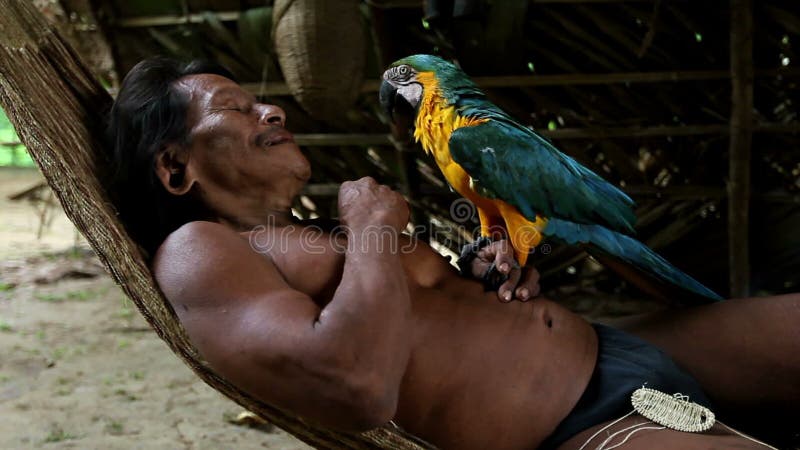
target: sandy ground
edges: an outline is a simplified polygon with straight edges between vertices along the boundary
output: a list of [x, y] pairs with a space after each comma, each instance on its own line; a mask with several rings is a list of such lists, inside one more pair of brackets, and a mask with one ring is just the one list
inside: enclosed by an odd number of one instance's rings
[[4, 260], [45, 253], [59, 251], [70, 248], [77, 243], [85, 244], [85, 240], [77, 232], [74, 226], [60, 210], [56, 200], [52, 200], [54, 206], [50, 208], [48, 218], [49, 226], [43, 228], [41, 237], [37, 237], [40, 221], [40, 214], [34, 206], [26, 201], [9, 202], [9, 196], [43, 182], [43, 178], [35, 168], [17, 169], [0, 167], [0, 260]]
[[57, 448], [97, 449], [253, 449], [257, 448], [300, 449], [308, 447], [278, 429], [251, 428], [229, 423], [242, 409], [204, 384], [160, 341], [121, 292], [99, 267], [80, 239], [77, 252], [71, 250], [76, 242], [74, 228], [60, 212], [40, 240], [36, 238], [38, 219], [35, 209], [24, 203], [9, 203], [7, 195], [37, 183], [40, 178], [36, 171], [0, 170], [0, 449]]

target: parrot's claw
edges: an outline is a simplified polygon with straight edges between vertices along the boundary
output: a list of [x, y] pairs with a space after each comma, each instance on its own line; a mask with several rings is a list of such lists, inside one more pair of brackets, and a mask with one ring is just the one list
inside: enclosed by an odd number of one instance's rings
[[509, 275], [501, 273], [493, 261], [483, 276], [482, 280], [485, 291], [497, 291], [503, 283], [507, 281], [509, 277]]
[[[471, 277], [471, 266], [474, 259], [478, 256], [478, 252], [483, 248], [492, 244], [491, 238], [484, 236], [471, 243], [466, 245], [462, 248], [461, 255], [456, 262], [462, 275], [466, 277]], [[497, 267], [496, 263], [492, 262], [481, 278], [485, 291], [497, 291], [502, 284], [508, 280], [509, 274], [503, 274]], [[516, 261], [512, 261], [512, 269], [519, 269], [520, 267]]]

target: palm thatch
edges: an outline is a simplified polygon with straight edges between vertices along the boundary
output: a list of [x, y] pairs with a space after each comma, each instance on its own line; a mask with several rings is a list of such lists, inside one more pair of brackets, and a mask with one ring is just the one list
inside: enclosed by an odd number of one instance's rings
[[109, 108], [112, 99], [61, 36], [47, 24], [27, 0], [0, 0], [0, 29], [4, 30], [0, 38], [0, 104], [5, 110], [69, 217], [86, 237], [110, 273], [162, 339], [208, 384], [247, 408], [308, 443], [320, 448], [350, 448], [359, 449], [382, 448], [419, 449], [431, 446], [396, 429], [382, 428], [359, 434], [338, 432], [321, 428], [251, 397], [217, 375], [205, 364], [190, 343], [175, 314], [157, 287], [139, 249], [125, 233], [105, 193], [101, 182], [106, 165], [99, 139], [103, 113]]

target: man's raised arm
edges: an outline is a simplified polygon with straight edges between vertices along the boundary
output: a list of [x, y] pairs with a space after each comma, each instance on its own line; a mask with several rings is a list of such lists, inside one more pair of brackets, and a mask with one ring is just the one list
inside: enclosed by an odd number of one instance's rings
[[[348, 232], [348, 245], [341, 281], [331, 301], [322, 309], [308, 296], [290, 287], [270, 260], [254, 252], [241, 236], [222, 225], [205, 222], [187, 224], [169, 237], [162, 245], [154, 261], [154, 271], [159, 284], [179, 316], [193, 343], [215, 370], [248, 392], [266, 401], [327, 425], [347, 429], [366, 429], [383, 424], [392, 418], [396, 410], [400, 383], [408, 362], [410, 347], [410, 302], [408, 288], [399, 256], [390, 243], [391, 233], [400, 233], [408, 221], [408, 208], [402, 196], [368, 178], [342, 184], [339, 200], [341, 220]], [[308, 267], [309, 275], [314, 273], [314, 267]]]

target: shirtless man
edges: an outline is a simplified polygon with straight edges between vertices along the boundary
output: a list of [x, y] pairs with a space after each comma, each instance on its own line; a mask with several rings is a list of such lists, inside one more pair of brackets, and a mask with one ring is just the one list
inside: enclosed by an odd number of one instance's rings
[[[402, 196], [368, 178], [342, 184], [339, 194], [340, 232], [334, 236], [292, 218], [290, 207], [310, 176], [310, 166], [285, 128], [286, 118], [280, 107], [259, 103], [219, 68], [157, 59], [142, 62], [126, 77], [111, 115], [110, 134], [119, 171], [114, 185], [117, 207], [131, 234], [151, 253], [154, 274], [197, 349], [216, 371], [256, 397], [329, 427], [360, 431], [393, 422], [441, 448], [475, 449], [578, 448], [590, 439], [589, 448], [598, 448], [609, 435], [646, 420], [634, 414], [590, 437], [630, 410], [629, 393], [643, 384], [691, 395], [693, 400], [712, 402], [718, 414], [730, 411], [773, 412], [772, 417], [797, 417], [800, 406], [800, 296], [734, 300], [637, 322], [628, 329], [666, 351], [682, 369], [649, 343], [617, 330], [594, 326], [554, 302], [538, 297], [537, 273], [512, 268], [512, 254], [503, 240], [481, 250], [471, 268], [477, 279], [493, 261], [511, 277], [497, 292], [486, 292], [478, 281], [463, 276], [429, 246], [400, 236], [408, 221], [408, 208]], [[651, 426], [633, 433], [622, 432], [604, 444], [629, 449], [767, 448], [718, 425], [705, 433], [691, 434]]]

